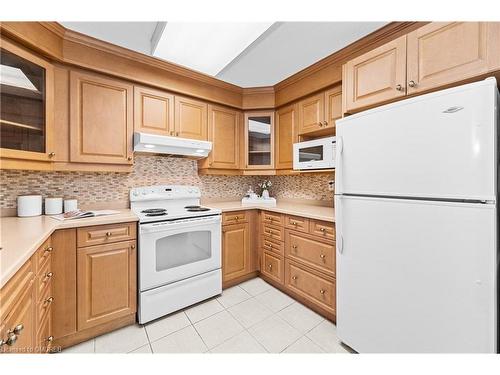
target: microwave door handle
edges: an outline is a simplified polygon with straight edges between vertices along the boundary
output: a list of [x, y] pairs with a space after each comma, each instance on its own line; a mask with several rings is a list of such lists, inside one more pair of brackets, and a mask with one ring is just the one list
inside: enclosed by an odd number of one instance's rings
[[336, 142], [336, 151], [337, 155], [336, 160], [336, 167], [335, 165], [336, 173], [336, 194], [342, 194], [342, 190], [343, 170], [342, 160], [343, 152], [343, 140], [342, 136], [338, 136]]

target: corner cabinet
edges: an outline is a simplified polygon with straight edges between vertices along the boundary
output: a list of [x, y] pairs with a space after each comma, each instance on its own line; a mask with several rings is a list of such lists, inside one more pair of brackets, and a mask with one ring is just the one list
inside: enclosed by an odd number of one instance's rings
[[2, 69], [2, 81], [0, 85], [0, 156], [4, 167], [9, 164], [8, 168], [17, 166], [23, 170], [22, 161], [50, 162], [55, 155], [52, 149], [53, 139], [54, 103], [54, 68], [49, 62], [2, 38], [0, 38], [0, 50]]
[[199, 167], [201, 169], [238, 170], [240, 165], [239, 161], [240, 157], [240, 138], [242, 118], [242, 112], [221, 106], [209, 104], [208, 107], [208, 140], [212, 142], [212, 149], [207, 158], [200, 160]]
[[249, 112], [245, 113], [244, 144], [244, 158], [245, 162], [244, 169], [251, 170], [259, 170], [274, 169], [274, 111], [265, 111], [263, 112]]
[[70, 71], [70, 162], [88, 163], [133, 164], [133, 86], [126, 82], [80, 71]]

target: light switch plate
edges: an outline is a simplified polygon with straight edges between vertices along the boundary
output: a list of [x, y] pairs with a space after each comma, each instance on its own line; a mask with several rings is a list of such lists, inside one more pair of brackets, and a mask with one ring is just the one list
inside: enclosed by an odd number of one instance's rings
[[330, 180], [328, 183], [328, 190], [330, 191], [334, 191], [334, 184], [335, 186], [334, 180]]

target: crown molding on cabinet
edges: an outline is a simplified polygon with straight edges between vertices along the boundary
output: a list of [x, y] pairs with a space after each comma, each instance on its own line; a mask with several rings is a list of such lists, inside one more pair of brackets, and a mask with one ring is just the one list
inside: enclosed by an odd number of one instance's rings
[[243, 88], [228, 83], [208, 75], [150, 56], [108, 43], [68, 29], [56, 22], [0, 22], [1, 34], [57, 62], [87, 69], [158, 88], [163, 89], [244, 110], [257, 109], [267, 109], [279, 107], [340, 82], [342, 78], [341, 67], [344, 62], [369, 50], [416, 29], [428, 22], [393, 22], [308, 67], [271, 87]]

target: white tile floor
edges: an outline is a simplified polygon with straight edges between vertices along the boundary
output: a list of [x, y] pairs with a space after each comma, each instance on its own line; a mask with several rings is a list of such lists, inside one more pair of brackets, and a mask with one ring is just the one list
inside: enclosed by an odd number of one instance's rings
[[349, 353], [348, 349], [342, 346], [337, 338], [335, 325], [265, 282], [258, 277], [231, 288], [224, 290], [222, 295], [181, 311], [144, 325], [137, 325], [126, 327], [64, 350], [63, 353], [265, 353]]

